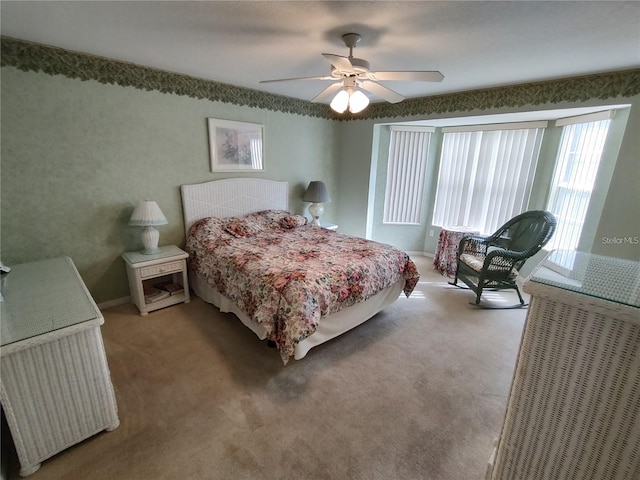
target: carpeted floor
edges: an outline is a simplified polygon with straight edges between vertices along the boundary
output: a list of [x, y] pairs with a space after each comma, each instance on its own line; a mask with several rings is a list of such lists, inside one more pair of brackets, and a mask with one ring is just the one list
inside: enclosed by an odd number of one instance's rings
[[[235, 318], [196, 298], [189, 304], [175, 306], [140, 317], [132, 304], [105, 309], [104, 340], [117, 398], [121, 425], [113, 432], [101, 433], [43, 462], [33, 480], [56, 479], [270, 479], [386, 479], [481, 480], [501, 424], [526, 310], [481, 310], [468, 305], [474, 294], [448, 285], [446, 279], [433, 270], [429, 257], [415, 258], [423, 277], [410, 299], [402, 298], [372, 319], [348, 333], [310, 351], [306, 358], [283, 365], [276, 351], [269, 348]], [[9, 479], [17, 478], [18, 465], [13, 460]], [[503, 293], [512, 301], [516, 294]]]

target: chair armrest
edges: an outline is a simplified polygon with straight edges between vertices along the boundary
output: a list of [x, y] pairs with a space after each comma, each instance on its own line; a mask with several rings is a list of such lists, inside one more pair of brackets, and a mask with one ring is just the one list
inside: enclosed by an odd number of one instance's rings
[[486, 255], [487, 248], [488, 246], [486, 242], [489, 237], [480, 235], [468, 235], [461, 238], [459, 245], [458, 252], [458, 257], [463, 254], [472, 254], [482, 256]]

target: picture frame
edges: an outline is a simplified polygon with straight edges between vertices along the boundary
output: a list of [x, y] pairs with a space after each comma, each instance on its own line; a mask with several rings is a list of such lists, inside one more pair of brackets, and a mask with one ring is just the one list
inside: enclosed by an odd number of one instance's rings
[[207, 118], [211, 168], [211, 172], [236, 172], [240, 171], [251, 172], [264, 171], [264, 127], [260, 124], [209, 118]]

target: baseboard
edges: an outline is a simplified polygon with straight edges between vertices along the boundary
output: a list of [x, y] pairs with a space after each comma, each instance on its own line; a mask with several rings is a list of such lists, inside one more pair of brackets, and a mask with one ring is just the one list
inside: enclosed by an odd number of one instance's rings
[[97, 304], [99, 309], [103, 309], [118, 306], [127, 303], [131, 302], [131, 298], [132, 297], [128, 296], [127, 297], [123, 297], [111, 300]]
[[421, 251], [406, 251], [407, 254], [411, 256], [420, 256], [432, 258], [434, 257], [434, 254]]

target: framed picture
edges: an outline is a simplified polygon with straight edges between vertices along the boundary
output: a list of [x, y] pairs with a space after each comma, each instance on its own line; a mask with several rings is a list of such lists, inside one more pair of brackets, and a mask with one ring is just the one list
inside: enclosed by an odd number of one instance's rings
[[264, 171], [263, 145], [264, 126], [257, 124], [208, 118], [208, 124], [211, 170], [213, 172], [248, 171]]

